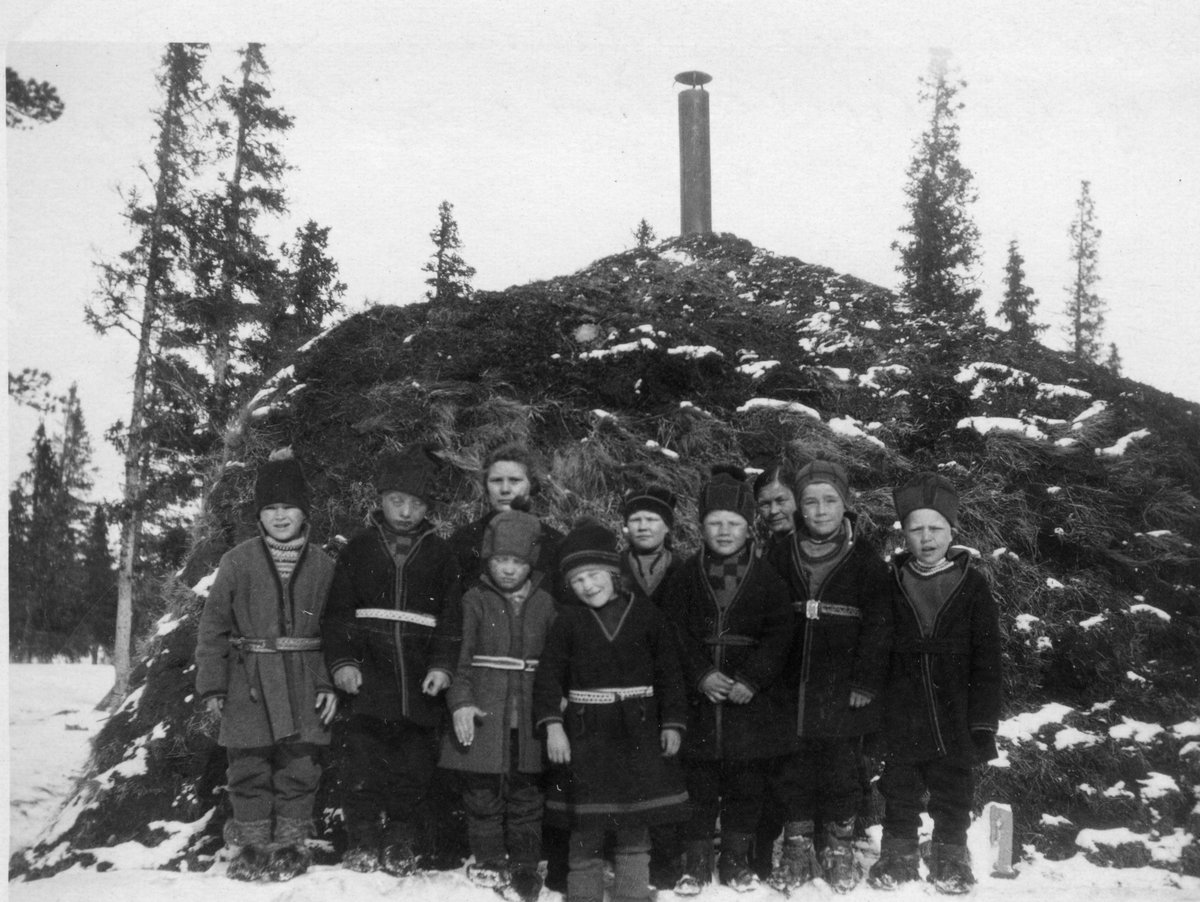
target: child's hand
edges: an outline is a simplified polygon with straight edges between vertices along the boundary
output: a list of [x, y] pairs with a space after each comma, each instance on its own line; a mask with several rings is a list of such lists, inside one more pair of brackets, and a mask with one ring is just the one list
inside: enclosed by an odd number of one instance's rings
[[850, 694], [850, 699], [849, 703], [852, 708], [860, 708], [864, 707], [872, 701], [872, 696], [866, 694], [856, 690], [852, 690]]
[[678, 730], [671, 728], [666, 728], [660, 731], [661, 746], [663, 753], [663, 757], [671, 757], [678, 753], [681, 743], [681, 736]]
[[208, 698], [205, 702], [206, 708], [210, 715], [214, 716], [219, 721], [222, 717], [225, 700], [223, 697], [215, 696]]
[[475, 732], [475, 718], [481, 719], [486, 716], [486, 712], [476, 706], [465, 706], [453, 711], [453, 720], [456, 737], [462, 745], [469, 746], [473, 743]]
[[345, 665], [338, 668], [333, 675], [334, 683], [338, 689], [353, 696], [358, 693], [362, 683], [362, 676], [361, 671], [356, 665]]
[[549, 759], [552, 763], [561, 765], [570, 763], [570, 744], [561, 723], [553, 722], [546, 727], [547, 737], [546, 746]]
[[751, 688], [741, 681], [735, 681], [728, 693], [728, 700], [732, 703], [741, 705], [749, 703], [754, 698], [755, 692]]
[[329, 691], [317, 691], [315, 708], [318, 712], [321, 723], [325, 725], [329, 725], [336, 714], [338, 703], [336, 693]]
[[733, 680], [720, 671], [713, 671], [703, 678], [699, 687], [709, 700], [715, 704], [720, 703], [726, 700], [734, 684]]
[[435, 696], [450, 686], [451, 682], [451, 678], [445, 671], [437, 670], [433, 670], [427, 674], [422, 684], [422, 690], [426, 695]]

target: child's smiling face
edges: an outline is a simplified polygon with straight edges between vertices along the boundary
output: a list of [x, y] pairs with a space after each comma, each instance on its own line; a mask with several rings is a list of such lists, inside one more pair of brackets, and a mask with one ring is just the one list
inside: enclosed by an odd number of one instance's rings
[[943, 515], [929, 508], [922, 508], [911, 512], [903, 524], [904, 535], [907, 548], [921, 564], [928, 565], [936, 564], [944, 558], [952, 542], [952, 527]]
[[261, 510], [259, 516], [263, 528], [272, 539], [279, 542], [287, 542], [299, 535], [305, 519], [304, 513], [300, 508], [280, 503], [265, 506]]
[[498, 588], [507, 593], [517, 589], [523, 585], [529, 577], [531, 570], [531, 565], [523, 559], [512, 555], [492, 555], [487, 560], [487, 566], [489, 575]]
[[582, 602], [594, 609], [602, 608], [615, 596], [616, 592], [613, 574], [610, 570], [602, 568], [590, 568], [573, 572], [569, 581], [572, 590]]

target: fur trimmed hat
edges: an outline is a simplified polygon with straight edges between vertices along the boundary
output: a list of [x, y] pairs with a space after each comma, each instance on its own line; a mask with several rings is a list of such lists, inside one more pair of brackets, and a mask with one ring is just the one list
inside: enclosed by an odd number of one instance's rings
[[437, 476], [444, 463], [437, 454], [441, 449], [430, 443], [415, 443], [399, 451], [389, 449], [382, 452], [376, 460], [373, 484], [377, 493], [381, 495], [393, 491], [399, 491], [418, 498], [428, 504], [437, 499]]
[[913, 511], [921, 509], [931, 509], [942, 515], [952, 527], [958, 527], [959, 496], [952, 483], [945, 477], [933, 472], [921, 472], [893, 492], [893, 497], [897, 515], [902, 525]]
[[617, 549], [617, 536], [596, 519], [585, 518], [578, 521], [559, 546], [559, 567], [568, 583], [573, 572], [583, 569], [605, 569], [617, 575], [620, 571], [620, 559]]
[[486, 559], [495, 556], [513, 556], [525, 561], [532, 565], [536, 565], [541, 542], [541, 524], [535, 516], [524, 511], [513, 509], [498, 512], [490, 520], [485, 529], [480, 549], [480, 557]]
[[711, 479], [701, 487], [698, 502], [699, 519], [702, 523], [707, 515], [715, 511], [728, 511], [740, 515], [749, 523], [753, 523], [755, 514], [755, 499], [742, 468], [731, 464], [722, 464], [713, 466]]
[[290, 447], [272, 452], [268, 461], [261, 465], [256, 473], [255, 494], [256, 515], [266, 507], [275, 504], [282, 504], [300, 509], [307, 518], [309, 514], [309, 503], [308, 486], [300, 464], [293, 456]]
[[622, 518], [627, 521], [635, 512], [646, 511], [660, 516], [669, 528], [674, 525], [674, 510], [676, 503], [675, 495], [666, 487], [655, 484], [651, 484], [626, 491], [622, 504]]
[[795, 481], [795, 496], [798, 504], [804, 491], [810, 484], [828, 484], [836, 490], [847, 510], [852, 506], [847, 472], [842, 465], [832, 461], [818, 459], [811, 462], [798, 472]]

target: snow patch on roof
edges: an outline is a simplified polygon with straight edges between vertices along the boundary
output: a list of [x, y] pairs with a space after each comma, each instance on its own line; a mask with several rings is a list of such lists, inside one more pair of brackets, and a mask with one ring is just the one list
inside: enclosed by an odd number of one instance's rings
[[1130, 740], [1141, 743], [1149, 742], [1165, 730], [1161, 725], [1137, 721], [1122, 715], [1122, 723], [1109, 728], [1108, 733], [1113, 739], [1122, 740]]
[[1149, 613], [1163, 620], [1168, 622], [1172, 619], [1170, 614], [1156, 607], [1146, 604], [1135, 604], [1130, 606], [1129, 613]]
[[1048, 703], [1036, 711], [1022, 713], [1000, 722], [997, 735], [1015, 742], [1032, 740], [1034, 735], [1048, 725], [1062, 723], [1066, 715], [1075, 712], [1072, 707], [1058, 703]]
[[297, 349], [296, 353], [302, 353], [310, 350], [319, 342], [330, 334], [338, 326], [334, 325], [323, 331], [302, 345]]
[[993, 431], [1010, 432], [1022, 434], [1031, 439], [1044, 439], [1048, 437], [1038, 427], [1015, 418], [1001, 417], [974, 416], [961, 419], [957, 424], [957, 428], [962, 429], [974, 428], [981, 436]]
[[745, 363], [735, 368], [738, 372], [749, 376], [753, 379], [759, 379], [769, 370], [779, 365], [779, 360], [764, 360], [760, 361], [756, 360], [751, 362]]
[[641, 338], [634, 341], [615, 345], [608, 348], [583, 352], [578, 355], [579, 360], [592, 360], [640, 350], [654, 350], [659, 347], [651, 338]]
[[1130, 433], [1120, 439], [1112, 445], [1106, 448], [1097, 448], [1095, 452], [1097, 456], [1118, 457], [1123, 456], [1132, 442], [1147, 437], [1152, 433], [1147, 429], [1142, 429]]
[[1107, 402], [1101, 400], [1094, 403], [1088, 408], [1075, 417], [1072, 422], [1072, 429], [1075, 430], [1081, 429], [1083, 422], [1101, 413], [1107, 409]]
[[1103, 740], [1099, 735], [1068, 726], [1056, 733], [1054, 740], [1054, 747], [1059, 750], [1078, 746], [1089, 747], [1099, 743]]
[[682, 345], [667, 349], [667, 353], [673, 355], [680, 355], [692, 359], [697, 359], [708, 356], [724, 357], [724, 355], [714, 347], [709, 345], [698, 346], [690, 345]]
[[834, 433], [852, 438], [860, 438], [881, 448], [886, 448], [885, 443], [876, 437], [868, 434], [860, 427], [861, 423], [853, 417], [848, 416], [839, 418], [831, 418], [827, 424]]
[[1031, 632], [1033, 628], [1033, 623], [1040, 622], [1040, 618], [1031, 614], [1019, 614], [1015, 619], [1015, 628], [1020, 631], [1027, 632]]

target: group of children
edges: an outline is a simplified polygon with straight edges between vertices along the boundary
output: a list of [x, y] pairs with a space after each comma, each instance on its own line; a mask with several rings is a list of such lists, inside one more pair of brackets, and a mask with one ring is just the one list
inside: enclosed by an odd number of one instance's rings
[[[974, 791], [971, 766], [994, 757], [1001, 684], [998, 612], [986, 582], [965, 550], [950, 547], [959, 506], [953, 485], [936, 473], [920, 473], [893, 493], [907, 549], [888, 563], [858, 535], [846, 470], [819, 459], [794, 474], [776, 466], [751, 483], [736, 466], [715, 467], [696, 497], [703, 545], [684, 561], [671, 548], [677, 499], [664, 486], [644, 485], [625, 494], [622, 504], [626, 549], [605, 525], [585, 517], [565, 537], [528, 512], [539, 487], [536, 458], [523, 446], [503, 445], [483, 461], [487, 513], [443, 540], [428, 521], [441, 463], [434, 447], [417, 445], [381, 454], [374, 477], [379, 507], [333, 561], [309, 540], [307, 487], [297, 461], [272, 458], [258, 471], [255, 496], [261, 534], [224, 555], [201, 616], [197, 654], [197, 695], [220, 722], [219, 742], [228, 750], [230, 878], [286, 880], [304, 871], [321, 754], [340, 702], [350, 704], [345, 730], [345, 868], [405, 875], [417, 868], [420, 821], [438, 767], [458, 773], [470, 849], [469, 879], [521, 902], [537, 899], [545, 881], [573, 902], [603, 902], [606, 856], [613, 860], [615, 902], [647, 900], [655, 887], [693, 896], [712, 880], [719, 824], [718, 880], [737, 890], [752, 890], [762, 878], [785, 894], [818, 877], [842, 893], [862, 879], [852, 842], [864, 791], [861, 739], [878, 732], [884, 747], [882, 847], [867, 882], [884, 890], [919, 878], [918, 830], [924, 792], [934, 824], [929, 877], [942, 893], [964, 893], [974, 883], [965, 843]], [[754, 540], [756, 507], [770, 535], [764, 545]]]

